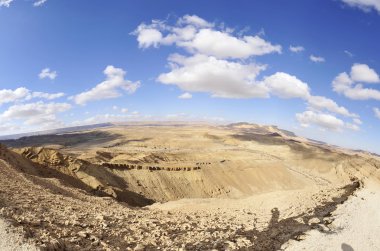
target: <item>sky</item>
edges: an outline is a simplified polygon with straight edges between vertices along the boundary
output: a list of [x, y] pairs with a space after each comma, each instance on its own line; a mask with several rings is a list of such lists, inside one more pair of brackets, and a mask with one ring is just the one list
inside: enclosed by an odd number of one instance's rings
[[380, 153], [380, 61], [380, 0], [294, 0], [290, 1], [272, 0], [259, 1], [241, 0], [176, 1], [172, 0], [152, 1], [100, 0], [0, 0], [0, 135], [4, 135], [104, 122], [145, 121], [206, 121], [214, 123], [246, 122], [277, 126], [294, 132], [298, 135], [345, 147], [367, 150]]

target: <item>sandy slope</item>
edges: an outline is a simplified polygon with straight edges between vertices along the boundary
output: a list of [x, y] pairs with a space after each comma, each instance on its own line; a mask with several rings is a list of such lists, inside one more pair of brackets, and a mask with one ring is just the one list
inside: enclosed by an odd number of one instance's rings
[[346, 251], [359, 250], [380, 250], [380, 240], [379, 236], [380, 232], [380, 187], [379, 183], [372, 180], [367, 180], [363, 189], [360, 190], [345, 203], [339, 206], [333, 214], [334, 220], [330, 226], [332, 233], [323, 233], [316, 230], [312, 230], [306, 234], [306, 238], [302, 242], [291, 241], [284, 246], [287, 250], [296, 251], [301, 250], [330, 251], [341, 250]]

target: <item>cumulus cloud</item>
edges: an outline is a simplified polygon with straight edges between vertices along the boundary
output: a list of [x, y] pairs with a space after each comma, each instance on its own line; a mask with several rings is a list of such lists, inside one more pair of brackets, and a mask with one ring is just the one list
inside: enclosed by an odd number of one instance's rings
[[310, 95], [309, 88], [308, 84], [303, 82], [294, 76], [281, 72], [276, 73], [264, 79], [265, 86], [268, 88], [270, 93], [281, 98], [298, 98], [307, 99]]
[[0, 0], [0, 7], [9, 7], [12, 2], [14, 1], [12, 0]]
[[265, 65], [247, 64], [218, 59], [212, 56], [200, 55], [200, 54], [188, 57], [176, 54], [170, 56], [169, 60], [171, 67], [171, 71], [160, 75], [157, 80], [164, 84], [171, 84], [176, 85], [183, 90], [189, 92], [206, 92], [211, 93], [213, 97], [236, 98], [268, 97], [268, 88], [262, 83], [258, 83], [254, 80], [260, 72], [265, 69]]
[[283, 72], [278, 72], [272, 75], [266, 77], [262, 80], [257, 80], [257, 76], [266, 69], [266, 65], [251, 64], [247, 64], [218, 59], [212, 56], [198, 55], [187, 57], [175, 54], [169, 57], [171, 71], [160, 75], [158, 81], [165, 84], [172, 84], [187, 92], [204, 92], [211, 93], [212, 97], [233, 98], [265, 98], [271, 95], [277, 96], [281, 98], [295, 98], [308, 99], [310, 95], [310, 89], [307, 83], [303, 82], [296, 77]]
[[65, 95], [64, 93], [53, 93], [53, 94], [41, 92], [33, 92], [28, 89], [24, 87], [20, 87], [13, 90], [9, 89], [4, 89], [0, 90], [0, 105], [6, 103], [10, 103], [29, 100], [35, 98], [46, 99], [50, 100], [54, 99], [59, 98]]
[[139, 31], [139, 34], [137, 38], [139, 45], [140, 48], [147, 48], [152, 46], [154, 47], [158, 47], [158, 46], [162, 40], [162, 33], [159, 31], [155, 29], [151, 28], [141, 28], [141, 31]]
[[54, 80], [57, 76], [57, 72], [55, 71], [50, 70], [50, 68], [46, 68], [42, 69], [38, 76], [39, 76], [40, 79], [43, 79], [48, 78], [52, 80]]
[[215, 25], [211, 23], [210, 23], [203, 19], [195, 15], [185, 15], [178, 20], [178, 24], [194, 25], [194, 26], [203, 28], [205, 27], [207, 28], [212, 27]]
[[311, 56], [309, 57], [311, 61], [315, 62], [316, 63], [321, 63], [325, 62], [325, 59], [322, 57], [313, 55], [309, 55]]
[[344, 128], [356, 131], [360, 130], [359, 126], [355, 124], [351, 123], [346, 123], [342, 120], [330, 114], [319, 112], [311, 111], [309, 110], [302, 113], [298, 113], [296, 114], [296, 118], [303, 127], [308, 127], [313, 125], [318, 127], [322, 129], [334, 131], [342, 131]]
[[316, 125], [322, 128], [331, 130], [335, 131], [339, 131], [340, 130], [344, 127], [345, 123], [341, 120], [330, 114], [321, 113], [312, 111], [304, 111], [306, 112], [296, 114], [296, 118], [303, 127], [308, 127], [311, 125]]
[[245, 36], [241, 38], [238, 38], [228, 33], [213, 30], [209, 29], [201, 29], [195, 36], [193, 40], [181, 43], [180, 45], [190, 50], [194, 50], [202, 54], [214, 56], [218, 58], [247, 58], [251, 56], [263, 55], [275, 52], [280, 53], [281, 51], [281, 47], [277, 45], [273, 45], [258, 36]]
[[33, 5], [33, 6], [37, 7], [41, 6], [46, 2], [48, 1], [46, 0], [38, 0], [34, 2]]
[[297, 53], [301, 52], [305, 50], [305, 48], [301, 46], [290, 46], [289, 49], [291, 52]]
[[351, 79], [355, 82], [375, 83], [379, 83], [380, 81], [380, 79], [377, 73], [371, 68], [368, 65], [364, 64], [354, 64], [351, 69], [351, 74], [350, 72]]
[[21, 87], [14, 90], [6, 89], [4, 89], [0, 90], [0, 105], [5, 103], [9, 103], [24, 99], [30, 94], [30, 91], [27, 89], [23, 87]]
[[137, 40], [140, 48], [157, 47], [160, 45], [171, 45], [175, 44], [177, 47], [184, 48], [189, 52], [193, 54], [202, 54], [215, 57], [219, 59], [241, 59], [272, 53], [281, 53], [281, 45], [274, 45], [257, 35], [253, 36], [239, 36], [227, 31], [218, 29], [215, 25], [197, 16], [186, 15], [178, 20], [175, 25], [168, 25], [165, 21], [154, 20], [149, 24], [140, 24], [133, 34], [137, 36]]
[[99, 100], [116, 98], [122, 96], [123, 92], [134, 93], [138, 89], [140, 85], [140, 81], [134, 82], [125, 79], [126, 72], [122, 68], [117, 68], [109, 64], [104, 71], [107, 79], [100, 83], [90, 90], [79, 94], [71, 98], [78, 104], [83, 105], [91, 101]]
[[349, 117], [358, 117], [358, 115], [351, 113], [344, 107], [340, 106], [334, 101], [328, 98], [321, 96], [310, 96], [308, 100], [308, 103], [311, 108], [321, 111], [325, 110], [338, 114]]
[[372, 10], [373, 9], [379, 12], [380, 14], [380, 1], [378, 0], [342, 0], [343, 2], [352, 7], [356, 7], [366, 12], [368, 12]]
[[7, 121], [22, 120], [25, 125], [32, 125], [39, 126], [39, 128], [51, 128], [60, 126], [63, 124], [56, 117], [56, 113], [61, 113], [71, 109], [71, 105], [67, 103], [45, 103], [41, 101], [32, 103], [12, 105], [0, 115], [0, 119]]
[[63, 93], [53, 93], [53, 94], [41, 92], [32, 92], [30, 96], [30, 98], [41, 98], [49, 100], [51, 100], [59, 98], [65, 96], [65, 94]]
[[373, 109], [373, 110], [375, 114], [376, 117], [380, 119], [380, 109], [376, 107], [374, 108]]
[[[332, 82], [333, 90], [338, 93], [342, 94], [347, 97], [354, 100], [370, 100], [368, 99], [380, 100], [380, 91], [376, 89], [364, 87], [362, 83], [379, 83], [379, 77], [377, 73], [367, 65], [359, 64], [354, 64], [351, 69], [350, 75], [345, 72], [339, 74]], [[361, 83], [356, 82], [360, 81]]]
[[188, 92], [186, 92], [178, 96], [179, 99], [191, 99], [192, 98], [192, 94]]
[[[309, 111], [297, 115], [297, 119], [304, 125], [315, 124], [328, 129], [348, 128], [355, 129], [359, 123], [347, 123], [331, 114], [335, 114], [358, 119], [359, 116], [350, 112], [344, 107], [340, 106], [334, 101], [325, 97], [311, 95], [311, 91], [307, 83], [290, 74], [283, 72], [277, 72], [268, 76], [260, 77], [260, 74], [268, 67], [251, 60], [259, 56], [272, 53], [281, 53], [281, 46], [273, 44], [265, 40], [258, 35], [246, 35], [227, 28], [223, 25], [208, 22], [200, 17], [186, 15], [178, 20], [174, 25], [169, 25], [167, 21], [154, 20], [149, 24], [140, 24], [133, 34], [137, 36], [137, 40], [140, 48], [167, 46], [171, 45], [185, 50], [189, 55], [172, 54], [168, 58], [169, 71], [158, 76], [157, 81], [163, 84], [178, 86], [184, 93], [178, 98], [191, 98], [191, 92], [202, 92], [209, 93], [212, 97], [227, 98], [267, 98], [271, 96], [287, 99], [298, 98], [307, 101]], [[298, 53], [305, 50], [302, 46], [289, 46], [291, 52]], [[324, 58], [311, 55], [310, 59], [315, 62], [325, 62]]]

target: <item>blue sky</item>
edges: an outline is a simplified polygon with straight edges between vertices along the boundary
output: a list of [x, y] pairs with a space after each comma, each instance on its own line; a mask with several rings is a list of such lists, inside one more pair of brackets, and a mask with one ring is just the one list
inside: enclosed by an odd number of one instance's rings
[[229, 122], [244, 121], [263, 124], [273, 124], [295, 132], [300, 135], [352, 148], [360, 148], [380, 153], [380, 134], [377, 129], [380, 124], [380, 64], [378, 59], [380, 48], [380, 1], [348, 0], [281, 1], [277, 0], [255, 1], [197, 1], [51, 0], [0, 0], [0, 135], [109, 121], [162, 120]]

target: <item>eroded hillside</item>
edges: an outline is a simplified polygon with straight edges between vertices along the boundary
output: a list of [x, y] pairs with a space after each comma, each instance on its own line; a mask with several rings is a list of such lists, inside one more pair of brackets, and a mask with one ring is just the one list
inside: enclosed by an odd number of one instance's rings
[[[240, 198], [258, 193], [281, 190], [301, 189], [306, 186], [327, 186], [331, 184], [347, 184], [353, 177], [360, 176], [360, 171], [367, 170], [371, 173], [371, 164], [365, 158], [334, 151], [327, 147], [321, 148], [298, 140], [292, 135], [288, 136], [275, 127], [262, 127], [246, 124], [237, 124], [228, 127], [192, 126], [183, 127], [153, 126], [118, 127], [93, 131], [52, 136], [46, 136], [46, 143], [41, 144], [41, 138], [32, 137], [28, 140], [9, 142], [11, 146], [18, 146], [13, 150], [35, 163], [53, 169], [78, 179], [92, 189], [136, 205], [143, 205], [155, 201], [162, 202], [184, 198]], [[362, 170], [355, 170], [355, 166], [368, 165]], [[135, 193], [135, 199], [128, 199]]]
[[[244, 124], [223, 126], [188, 125], [184, 126], [160, 125], [119, 126], [58, 135], [38, 136], [2, 142], [9, 147], [1, 146], [0, 151], [1, 172], [0, 203], [2, 216], [11, 220], [15, 225], [25, 228], [28, 237], [36, 239], [39, 246], [76, 249], [101, 250], [108, 248], [139, 248], [139, 244], [152, 251], [157, 247], [185, 247], [190, 250], [203, 248], [236, 249], [246, 247], [261, 250], [274, 250], [280, 248], [287, 240], [301, 238], [302, 234], [313, 228], [329, 231], [330, 218], [337, 205], [348, 199], [366, 178], [379, 178], [380, 162], [374, 156], [314, 143], [277, 128]], [[128, 207], [153, 205], [141, 209]], [[280, 227], [284, 231], [276, 233]], [[274, 238], [270, 241], [268, 235]]]

